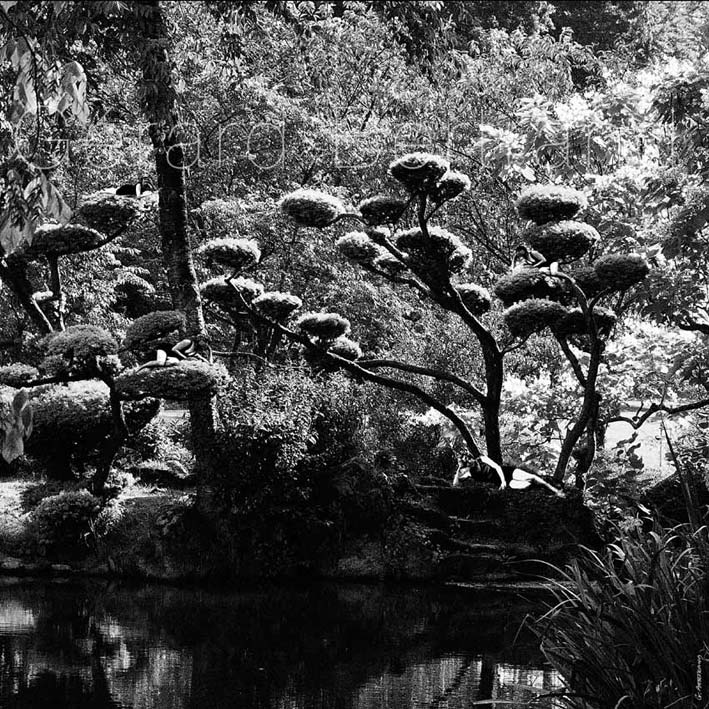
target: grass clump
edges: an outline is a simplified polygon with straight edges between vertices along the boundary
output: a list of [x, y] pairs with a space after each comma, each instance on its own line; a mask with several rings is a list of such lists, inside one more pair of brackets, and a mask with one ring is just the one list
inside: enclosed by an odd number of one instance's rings
[[555, 589], [556, 603], [536, 625], [545, 655], [564, 677], [567, 687], [563, 706], [587, 709], [658, 709], [670, 707], [699, 708], [709, 705], [709, 537], [706, 527], [694, 528], [684, 525], [647, 532], [637, 529], [619, 532], [618, 540], [603, 552], [587, 550], [567, 567]]

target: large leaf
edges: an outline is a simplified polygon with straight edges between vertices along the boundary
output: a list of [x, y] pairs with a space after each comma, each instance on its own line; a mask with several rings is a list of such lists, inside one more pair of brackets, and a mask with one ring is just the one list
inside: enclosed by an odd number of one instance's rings
[[24, 453], [24, 448], [23, 437], [24, 429], [21, 422], [15, 422], [10, 427], [5, 429], [2, 451], [2, 457], [9, 463], [13, 461]]

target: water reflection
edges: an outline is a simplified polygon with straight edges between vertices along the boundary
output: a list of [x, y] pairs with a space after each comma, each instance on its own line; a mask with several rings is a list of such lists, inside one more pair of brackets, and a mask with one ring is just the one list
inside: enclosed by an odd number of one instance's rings
[[524, 634], [512, 645], [520, 623], [529, 607], [520, 607], [517, 597], [463, 594], [441, 589], [409, 589], [357, 586], [331, 586], [288, 589], [274, 588], [234, 592], [101, 584], [45, 584], [25, 582], [0, 586], [0, 706], [10, 709], [162, 709], [382, 709], [404, 707], [464, 709], [483, 699], [527, 700], [558, 685], [557, 677], [545, 667], [532, 638]]

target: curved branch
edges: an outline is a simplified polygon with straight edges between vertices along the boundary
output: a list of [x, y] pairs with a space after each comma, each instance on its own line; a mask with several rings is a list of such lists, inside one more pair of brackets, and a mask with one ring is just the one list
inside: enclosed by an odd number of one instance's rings
[[568, 341], [565, 337], [557, 336], [556, 338], [562, 350], [570, 364], [581, 386], [585, 388], [586, 384], [586, 379], [578, 359], [570, 348]]
[[[300, 343], [309, 350], [316, 352], [328, 362], [359, 376], [368, 381], [413, 395], [450, 420], [460, 433], [473, 457], [479, 457], [481, 452], [473, 436], [465, 422], [451, 409], [424, 390], [413, 384], [384, 375], [376, 374], [352, 361], [339, 356], [317, 345], [307, 336], [296, 332], [259, 312], [246, 301], [238, 290], [234, 288], [241, 299], [244, 306], [256, 319], [269, 325], [292, 341]], [[232, 287], [231, 281], [227, 281]]]
[[365, 262], [360, 262], [359, 265], [365, 270], [369, 272], [382, 277], [390, 282], [407, 285], [424, 295], [432, 298], [433, 296], [432, 292], [423, 284], [414, 278], [406, 278], [390, 274], [383, 270], [377, 268], [373, 265]]
[[438, 380], [450, 382], [460, 387], [472, 395], [479, 404], [484, 405], [486, 398], [486, 394], [470, 382], [456, 375], [437, 369], [423, 367], [389, 359], [372, 359], [370, 360], [358, 360], [357, 363], [364, 368], [390, 368], [431, 377]]
[[617, 422], [623, 422], [629, 424], [633, 429], [637, 430], [653, 415], [658, 412], [663, 412], [669, 415], [673, 415], [703, 408], [709, 406], [709, 398], [704, 399], [673, 407], [660, 403], [651, 403], [648, 408], [643, 414], [632, 417], [621, 416], [621, 415], [610, 418], [608, 423]]

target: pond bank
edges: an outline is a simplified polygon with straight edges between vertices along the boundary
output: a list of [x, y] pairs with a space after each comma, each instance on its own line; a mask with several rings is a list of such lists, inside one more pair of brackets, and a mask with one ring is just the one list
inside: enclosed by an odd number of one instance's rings
[[[538, 561], [563, 564], [572, 556], [577, 544], [595, 544], [593, 520], [575, 490], [561, 500], [542, 491], [499, 491], [483, 486], [460, 489], [434, 484], [412, 486], [394, 499], [376, 525], [362, 525], [355, 529], [341, 526], [336, 535], [324, 524], [322, 536], [313, 535], [312, 551], [295, 555], [283, 552], [291, 540], [283, 538], [283, 530], [265, 524], [248, 543], [196, 514], [192, 497], [183, 490], [135, 488], [122, 494], [114, 505], [114, 517], [101, 535], [88, 535], [86, 547], [67, 554], [63, 548], [43, 549], [32, 544], [29, 516], [22, 508], [23, 483], [14, 481], [0, 483], [3, 521], [0, 525], [0, 574], [21, 575], [98, 576], [108, 578], [132, 578], [172, 582], [270, 578], [316, 578], [365, 581], [458, 582], [502, 587], [519, 584], [540, 585], [539, 578], [550, 571]], [[358, 506], [366, 506], [371, 491], [358, 492]]]

